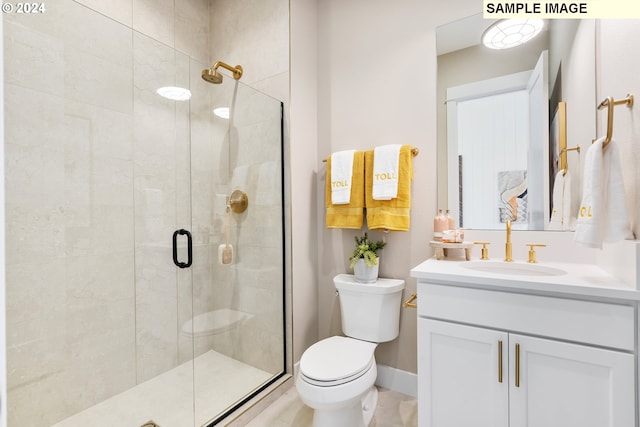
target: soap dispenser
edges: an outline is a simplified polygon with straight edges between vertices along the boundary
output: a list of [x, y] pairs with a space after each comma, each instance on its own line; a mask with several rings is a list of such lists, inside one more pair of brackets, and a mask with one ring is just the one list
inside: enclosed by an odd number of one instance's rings
[[442, 241], [443, 231], [448, 229], [448, 221], [442, 209], [439, 209], [438, 213], [434, 219], [434, 241]]
[[448, 223], [448, 229], [450, 230], [454, 230], [455, 228], [455, 219], [452, 217], [449, 209], [447, 209], [446, 212], [446, 216]]

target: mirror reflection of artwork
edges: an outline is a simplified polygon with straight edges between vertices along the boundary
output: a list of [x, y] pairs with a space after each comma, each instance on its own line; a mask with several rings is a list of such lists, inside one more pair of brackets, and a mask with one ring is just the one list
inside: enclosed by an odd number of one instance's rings
[[502, 171], [498, 173], [498, 191], [499, 197], [498, 206], [500, 217], [500, 222], [505, 223], [508, 219], [514, 223], [527, 223], [527, 185], [526, 170], [519, 170], [517, 171]]

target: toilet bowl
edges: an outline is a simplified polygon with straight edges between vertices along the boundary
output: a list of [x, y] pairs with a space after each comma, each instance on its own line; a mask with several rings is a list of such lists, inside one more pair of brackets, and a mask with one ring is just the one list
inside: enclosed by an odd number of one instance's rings
[[[340, 336], [334, 336], [321, 341], [310, 347], [302, 356], [298, 376], [296, 380], [296, 387], [302, 401], [314, 409], [314, 426], [353, 427], [364, 427], [370, 423], [377, 400], [377, 390], [374, 385], [378, 373], [373, 352], [378, 344]], [[367, 397], [366, 410], [363, 406]]]
[[370, 423], [376, 408], [378, 392], [374, 385], [377, 377], [377, 369], [374, 352], [379, 342], [391, 341], [397, 337], [399, 332], [399, 316], [404, 280], [381, 279], [371, 284], [356, 283], [352, 275], [338, 275], [333, 280], [340, 297], [343, 330], [347, 336], [333, 336], [320, 341], [307, 349], [302, 356], [296, 381], [296, 387], [301, 400], [308, 406], [314, 409], [313, 427], [367, 427]]

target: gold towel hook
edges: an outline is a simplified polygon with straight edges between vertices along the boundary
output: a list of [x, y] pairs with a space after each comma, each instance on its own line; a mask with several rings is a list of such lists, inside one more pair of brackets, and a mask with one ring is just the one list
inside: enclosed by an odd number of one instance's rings
[[607, 131], [605, 140], [603, 144], [603, 149], [611, 142], [612, 138], [613, 129], [614, 107], [618, 105], [626, 104], [628, 108], [632, 108], [634, 101], [634, 96], [628, 93], [625, 99], [615, 101], [613, 97], [609, 96], [598, 105], [598, 111], [604, 108], [608, 108], [607, 123]]
[[576, 151], [580, 154], [581, 148], [579, 145], [574, 147], [568, 148], [563, 148], [560, 152], [561, 156], [564, 155], [564, 158], [565, 166], [562, 170], [564, 171], [562, 176], [566, 175], [567, 172], [569, 168], [568, 167], [568, 163], [566, 159], [566, 153], [570, 151]]

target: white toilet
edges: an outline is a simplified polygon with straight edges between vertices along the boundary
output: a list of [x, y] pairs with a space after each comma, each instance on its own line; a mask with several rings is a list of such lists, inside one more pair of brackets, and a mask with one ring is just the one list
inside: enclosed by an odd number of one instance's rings
[[374, 351], [378, 343], [394, 340], [398, 335], [402, 292], [405, 281], [393, 279], [378, 279], [376, 283], [366, 284], [356, 282], [353, 275], [341, 274], [334, 277], [334, 283], [339, 294], [342, 319], [342, 328], [346, 337], [334, 336], [323, 340], [313, 345], [304, 352], [300, 361], [296, 385], [299, 396], [305, 404], [314, 409], [313, 427], [367, 427], [371, 422], [377, 402], [377, 390], [374, 385], [377, 375]]

